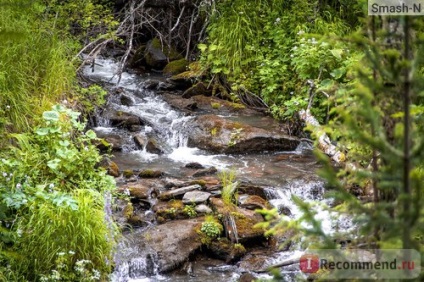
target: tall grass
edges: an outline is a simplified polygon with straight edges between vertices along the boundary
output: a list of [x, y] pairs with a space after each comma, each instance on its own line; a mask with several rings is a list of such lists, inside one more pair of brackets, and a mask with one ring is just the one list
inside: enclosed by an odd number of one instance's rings
[[17, 245], [19, 249], [20, 258], [14, 266], [18, 268], [18, 273], [32, 273], [33, 277], [26, 277], [33, 282], [42, 275], [48, 275], [52, 269], [57, 269], [56, 261], [60, 253], [75, 253], [66, 264], [73, 266], [79, 260], [90, 260], [93, 268], [104, 274], [110, 273], [111, 267], [113, 242], [108, 225], [105, 221], [104, 203], [103, 196], [96, 191], [79, 189], [72, 193], [78, 204], [78, 208], [74, 209], [67, 205], [56, 205], [49, 201], [35, 201], [30, 207], [30, 217], [21, 222], [18, 228], [22, 231], [22, 236]]
[[55, 32], [46, 28], [50, 23], [40, 24], [41, 9], [37, 9], [36, 1], [28, 1], [29, 4], [23, 4], [19, 1], [1, 1], [0, 23], [0, 106], [4, 114], [1, 126], [9, 131], [22, 131], [28, 128], [34, 117], [39, 115], [60, 99], [63, 94], [70, 90], [75, 78], [74, 68], [68, 59], [69, 50], [67, 50], [68, 40], [56, 37]]
[[236, 179], [236, 174], [234, 170], [222, 170], [218, 175], [223, 187], [222, 186], [221, 196], [224, 203], [225, 204], [229, 206], [234, 205], [235, 201], [235, 197], [236, 193], [239, 183]]

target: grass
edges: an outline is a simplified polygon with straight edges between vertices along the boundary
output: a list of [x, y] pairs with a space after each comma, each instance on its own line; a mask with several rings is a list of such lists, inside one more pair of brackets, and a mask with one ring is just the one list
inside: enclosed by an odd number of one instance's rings
[[65, 205], [58, 206], [48, 201], [35, 201], [30, 207], [30, 217], [20, 223], [19, 229], [22, 230], [22, 236], [17, 247], [20, 255], [19, 263], [13, 265], [20, 267], [18, 272], [25, 273], [29, 270], [33, 271], [34, 277], [29, 278], [36, 279], [41, 275], [49, 274], [50, 270], [56, 268], [55, 263], [57, 258], [57, 254], [63, 252], [76, 252], [69, 265], [74, 265], [77, 260], [90, 260], [93, 264], [93, 268], [105, 274], [110, 272], [111, 268], [110, 262], [112, 261], [111, 253], [114, 246], [111, 232], [105, 219], [103, 197], [100, 193], [88, 190], [76, 190], [73, 194], [78, 204], [76, 211], [69, 206]]
[[24, 131], [30, 126], [34, 118], [50, 107], [61, 98], [63, 94], [70, 90], [75, 80], [75, 73], [74, 68], [68, 57], [70, 46], [70, 40], [59, 38], [50, 30], [37, 24], [39, 13], [32, 5], [24, 5], [16, 6], [3, 4], [0, 16], [0, 27], [4, 27], [0, 33], [0, 103], [5, 117], [1, 122], [2, 127], [8, 131]]
[[227, 205], [234, 205], [235, 203], [235, 195], [239, 184], [240, 183], [236, 181], [236, 174], [234, 170], [227, 170], [229, 171], [222, 170], [218, 175], [223, 187], [222, 186], [222, 191], [221, 195], [223, 202]]

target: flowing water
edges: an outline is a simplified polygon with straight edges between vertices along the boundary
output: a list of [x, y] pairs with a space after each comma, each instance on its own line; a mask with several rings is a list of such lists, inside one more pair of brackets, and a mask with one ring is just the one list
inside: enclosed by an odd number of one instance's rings
[[[293, 194], [308, 202], [317, 201], [327, 205], [332, 205], [330, 201], [324, 199], [324, 182], [314, 173], [319, 167], [312, 155], [310, 146], [302, 142], [295, 151], [258, 154], [237, 155], [214, 154], [195, 148], [187, 147], [187, 126], [193, 118], [173, 109], [154, 91], [144, 89], [144, 85], [151, 76], [141, 76], [124, 72], [118, 86], [118, 78], [114, 75], [118, 64], [111, 59], [97, 59], [94, 69], [87, 66], [84, 70], [84, 75], [92, 80], [104, 83], [112, 90], [118, 87], [123, 88], [126, 94], [134, 103], [130, 106], [124, 106], [120, 102], [117, 95], [111, 95], [107, 104], [107, 111], [97, 117], [94, 130], [101, 134], [117, 134], [124, 139], [123, 151], [114, 153], [114, 160], [122, 170], [146, 168], [164, 171], [169, 175], [180, 176], [180, 168], [190, 162], [197, 162], [207, 167], [214, 166], [218, 169], [236, 169], [238, 179], [245, 181], [267, 186], [268, 199], [276, 208], [290, 210], [290, 218], [298, 218], [302, 213], [290, 198]], [[137, 232], [144, 232], [141, 228], [121, 241], [116, 255], [116, 270], [112, 277], [112, 281], [235, 281], [239, 274], [234, 266], [224, 265], [220, 268], [204, 266], [197, 273], [203, 273], [195, 277], [162, 275], [158, 274], [155, 262], [155, 254], [137, 248]], [[140, 129], [137, 134], [148, 137], [153, 135], [159, 141], [165, 152], [159, 155], [147, 152], [145, 148], [138, 148], [134, 142], [131, 134], [124, 130], [112, 127], [108, 122], [107, 113], [112, 110], [126, 112], [139, 116], [148, 124]], [[349, 230], [353, 226], [349, 219], [340, 218], [326, 210], [325, 206], [319, 206], [315, 218], [322, 221], [323, 229], [329, 234], [343, 230]], [[256, 126], [259, 122], [259, 118], [252, 116], [247, 117], [228, 114], [225, 118], [250, 124]], [[300, 252], [279, 252], [268, 259], [270, 264], [295, 256]], [[289, 281], [296, 270], [289, 270], [286, 277]], [[154, 78], [164, 81], [162, 77]]]

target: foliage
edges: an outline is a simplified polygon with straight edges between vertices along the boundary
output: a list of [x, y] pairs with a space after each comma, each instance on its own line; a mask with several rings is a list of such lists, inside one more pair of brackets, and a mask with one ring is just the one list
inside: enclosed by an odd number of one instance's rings
[[221, 234], [223, 230], [223, 228], [221, 224], [213, 217], [212, 216], [208, 216], [204, 219], [206, 220], [202, 223], [200, 231], [210, 239], [214, 239], [218, 238]]
[[[7, 151], [1, 151], [0, 172], [0, 218], [1, 224], [0, 259], [8, 262], [13, 270], [18, 270], [27, 277], [35, 277], [32, 275], [47, 275], [50, 269], [53, 269], [56, 253], [71, 250], [77, 253], [74, 259], [90, 259], [94, 267], [104, 274], [110, 270], [103, 258], [109, 256], [113, 243], [109, 234], [109, 224], [105, 220], [103, 196], [105, 192], [110, 191], [114, 188], [114, 180], [100, 168], [96, 168], [100, 157], [93, 142], [97, 138], [93, 131], [84, 132], [85, 124], [77, 121], [80, 114], [56, 104], [51, 111], [44, 112], [41, 125], [29, 133], [12, 135], [14, 142]], [[59, 239], [57, 234], [62, 234]]]
[[[111, 271], [112, 251], [114, 244], [112, 235], [105, 217], [103, 195], [93, 190], [78, 189], [71, 194], [76, 201], [77, 209], [64, 205], [58, 206], [50, 202], [33, 202], [29, 207], [30, 218], [21, 220], [17, 228], [23, 233], [16, 243], [15, 248], [19, 250], [20, 257], [17, 262], [19, 272], [29, 274], [33, 277], [51, 275], [50, 272], [61, 277], [61, 281], [81, 281], [89, 275], [98, 277], [92, 280], [99, 280], [101, 276], [105, 277]], [[74, 252], [72, 256], [61, 257], [61, 252], [67, 253]]]
[[[338, 138], [338, 147], [346, 152], [347, 160], [343, 167], [335, 169], [327, 157], [317, 150], [317, 156], [324, 165], [319, 174], [327, 180], [327, 186], [332, 188], [328, 195], [341, 205], [332, 210], [339, 214], [350, 216], [356, 224], [355, 234], [349, 234], [356, 239], [350, 247], [355, 249], [359, 244], [366, 245], [368, 249], [380, 248], [385, 249], [415, 249], [422, 252], [423, 216], [423, 188], [424, 178], [422, 161], [424, 143], [421, 111], [416, 109], [422, 107], [423, 75], [419, 70], [423, 60], [418, 54], [424, 50], [423, 25], [422, 20], [410, 17], [395, 17], [391, 19], [403, 27], [401, 32], [388, 29], [384, 23], [374, 18], [368, 19], [367, 26], [370, 31], [369, 36], [362, 31], [348, 37], [357, 48], [364, 50], [365, 56], [355, 65], [354, 80], [334, 93], [337, 106], [332, 109], [333, 119], [325, 131]], [[334, 234], [325, 233], [320, 221], [315, 218], [318, 204], [301, 202], [297, 197], [292, 198], [304, 214], [297, 220], [291, 220], [277, 215], [275, 210], [264, 212], [268, 220], [269, 234], [294, 230], [295, 234], [307, 239], [309, 247], [328, 248], [335, 248]], [[360, 191], [354, 194], [350, 192], [350, 187], [357, 187]]]
[[194, 205], [185, 205], [183, 209], [183, 213], [192, 218], [192, 217], [196, 217], [197, 215], [197, 213], [195, 209]]
[[221, 196], [224, 203], [225, 204], [229, 206], [234, 205], [235, 201], [235, 193], [236, 193], [239, 182], [235, 180], [236, 178], [236, 174], [234, 170], [230, 170], [228, 171], [222, 170], [218, 175], [219, 178], [222, 184], [222, 189]]
[[[201, 62], [204, 68], [209, 68], [213, 77], [220, 76], [225, 77], [224, 81], [231, 83], [232, 90], [236, 93], [246, 89], [259, 95], [270, 107], [271, 112], [274, 116], [286, 119], [290, 119], [308, 100], [308, 86], [305, 81], [312, 78], [318, 84], [322, 81], [325, 86], [339, 82], [344, 81], [347, 72], [346, 66], [356, 56], [355, 52], [349, 52], [347, 44], [339, 41], [334, 45], [334, 39], [347, 33], [358, 24], [357, 20], [352, 20], [352, 15], [360, 14], [361, 10], [355, 1], [341, 5], [331, 1], [332, 5], [322, 2], [312, 3], [308, 1], [254, 0], [220, 1], [208, 29], [208, 44], [202, 44], [198, 46], [202, 53]], [[324, 120], [327, 101], [320, 96], [314, 103], [320, 121]], [[323, 88], [319, 91], [328, 91]]]

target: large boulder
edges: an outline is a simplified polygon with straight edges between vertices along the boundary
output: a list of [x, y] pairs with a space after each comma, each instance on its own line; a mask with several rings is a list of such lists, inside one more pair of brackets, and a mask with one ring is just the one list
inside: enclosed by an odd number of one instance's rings
[[298, 138], [290, 136], [275, 130], [268, 130], [233, 121], [214, 115], [203, 115], [195, 118], [192, 123], [192, 127], [188, 131], [189, 135], [188, 142], [189, 146], [220, 153], [246, 153], [266, 151], [294, 150], [300, 142]]
[[151, 228], [142, 235], [142, 237], [140, 249], [147, 249], [158, 255], [157, 256], [158, 272], [166, 272], [174, 269], [186, 261], [192, 253], [199, 249], [202, 244], [200, 240], [199, 236], [196, 232], [196, 228], [205, 219], [201, 218], [196, 219], [170, 221], [160, 225]]

